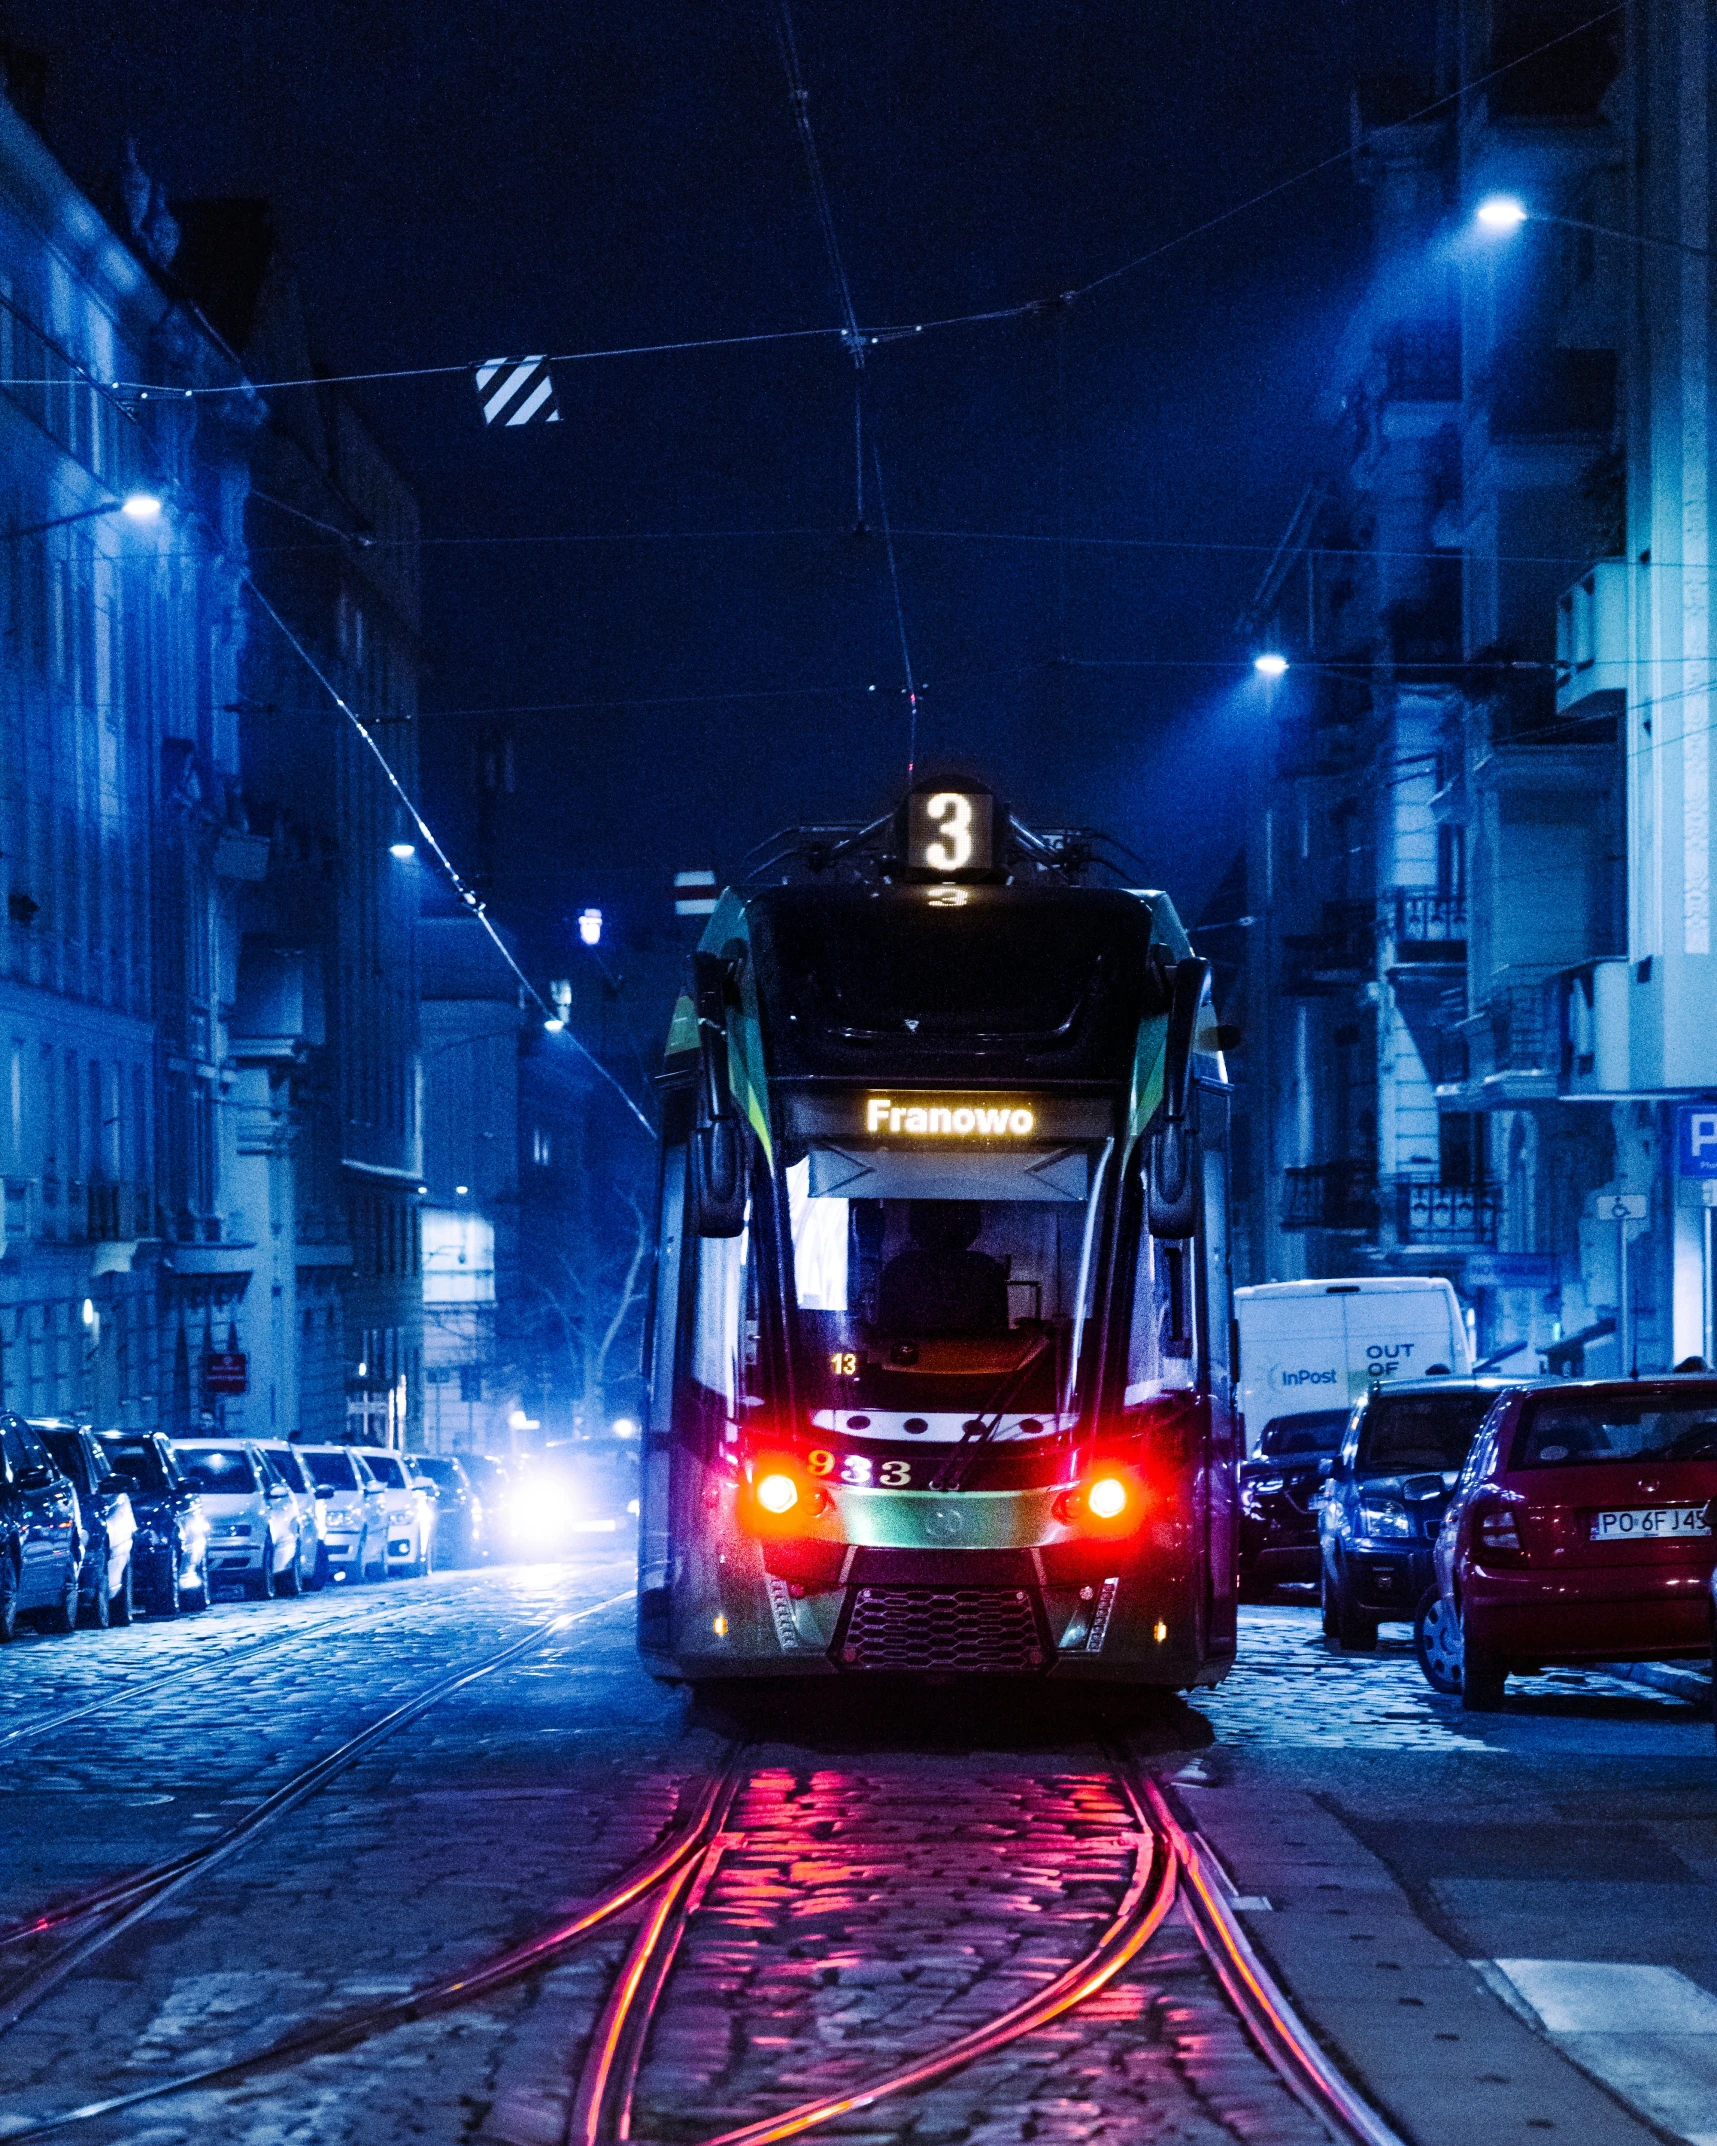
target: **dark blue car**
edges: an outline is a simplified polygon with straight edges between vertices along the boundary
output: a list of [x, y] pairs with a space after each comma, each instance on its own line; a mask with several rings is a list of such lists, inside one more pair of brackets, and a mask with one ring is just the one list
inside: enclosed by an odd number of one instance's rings
[[20, 1417], [0, 1414], [0, 1642], [12, 1639], [20, 1614], [38, 1613], [51, 1630], [70, 1633], [77, 1624], [83, 1557], [79, 1507], [74, 1486], [55, 1462], [37, 1432]]
[[1376, 1388], [1355, 1408], [1330, 1474], [1319, 1512], [1320, 1581], [1324, 1635], [1345, 1650], [1370, 1650], [1376, 1645], [1381, 1620], [1411, 1621], [1432, 1580], [1432, 1549], [1452, 1490], [1478, 1428], [1500, 1397], [1527, 1382], [1475, 1375], [1393, 1383]]
[[152, 1614], [169, 1616], [208, 1606], [208, 1526], [200, 1501], [177, 1467], [170, 1442], [162, 1433], [113, 1430], [99, 1434], [112, 1471], [129, 1494], [136, 1525], [132, 1556], [136, 1597]]

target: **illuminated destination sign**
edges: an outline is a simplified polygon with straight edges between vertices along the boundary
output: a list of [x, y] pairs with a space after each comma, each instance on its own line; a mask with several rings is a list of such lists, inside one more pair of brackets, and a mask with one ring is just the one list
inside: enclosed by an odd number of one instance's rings
[[863, 1130], [869, 1136], [903, 1136], [911, 1138], [980, 1138], [1027, 1139], [1037, 1130], [1037, 1115], [1031, 1108], [1005, 1101], [911, 1098], [899, 1099], [871, 1094], [864, 1099]]

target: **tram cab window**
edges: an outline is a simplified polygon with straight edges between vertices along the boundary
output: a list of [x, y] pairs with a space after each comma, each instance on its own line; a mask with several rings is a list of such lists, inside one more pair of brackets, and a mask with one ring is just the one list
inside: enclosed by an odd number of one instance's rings
[[1138, 1407], [1163, 1394], [1191, 1388], [1196, 1383], [1189, 1292], [1193, 1279], [1192, 1264], [1182, 1246], [1157, 1239], [1141, 1226], [1135, 1271], [1124, 1407]]
[[1005, 1390], [1008, 1407], [1052, 1418], [1072, 1406], [1073, 1366], [1094, 1285], [1096, 1221], [1102, 1198], [1103, 1171], [1093, 1172], [1086, 1197], [1013, 1200], [813, 1197], [806, 1163], [787, 1169], [799, 1357], [813, 1409], [879, 1411], [878, 1431], [899, 1416], [923, 1433], [933, 1415], [984, 1408]]

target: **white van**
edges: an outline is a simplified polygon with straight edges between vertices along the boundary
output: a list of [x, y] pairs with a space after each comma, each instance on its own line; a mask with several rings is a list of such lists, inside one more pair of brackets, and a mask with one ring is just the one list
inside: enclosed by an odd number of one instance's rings
[[1471, 1356], [1463, 1314], [1450, 1281], [1434, 1277], [1368, 1277], [1352, 1279], [1269, 1283], [1235, 1290], [1239, 1346], [1238, 1384], [1248, 1451], [1253, 1451], [1266, 1424], [1279, 1418], [1344, 1411], [1376, 1384], [1389, 1379], [1423, 1377], [1440, 1369], [1458, 1377], [1471, 1374]]

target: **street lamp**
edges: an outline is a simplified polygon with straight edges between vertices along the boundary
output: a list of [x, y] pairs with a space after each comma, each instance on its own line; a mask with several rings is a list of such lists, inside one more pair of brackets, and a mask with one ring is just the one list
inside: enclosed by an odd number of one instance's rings
[[579, 937], [584, 946], [595, 947], [600, 943], [603, 924], [603, 914], [600, 908], [592, 906], [581, 911], [577, 919]]
[[415, 857], [416, 852], [414, 844], [403, 839], [390, 844], [389, 851], [390, 855], [399, 861], [408, 861]]
[[1674, 251], [1698, 257], [1709, 257], [1709, 248], [1600, 225], [1583, 220], [1530, 209], [1516, 197], [1498, 194], [1483, 198], [1474, 212], [1474, 220], [1485, 232], [1498, 237], [1510, 236], [1528, 221], [1551, 224], [1580, 230], [1635, 245]]
[[1254, 660], [1254, 669], [1261, 676], [1270, 680], [1278, 679], [1285, 674], [1289, 667], [1287, 659], [1279, 653], [1267, 652], [1257, 656]]
[[152, 493], [138, 490], [95, 506], [33, 524], [0, 532], [8, 540], [21, 538], [56, 528], [121, 512], [134, 522], [145, 525], [160, 517], [163, 507], [162, 498]]

